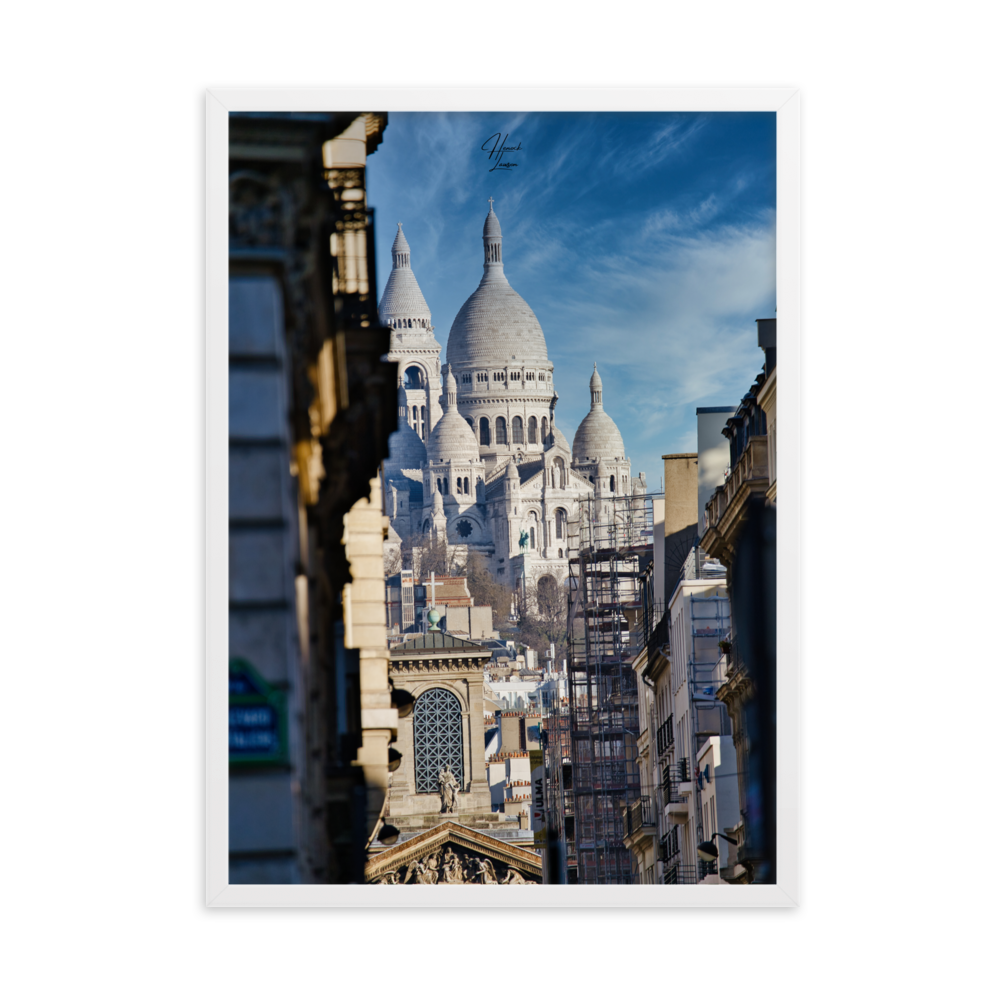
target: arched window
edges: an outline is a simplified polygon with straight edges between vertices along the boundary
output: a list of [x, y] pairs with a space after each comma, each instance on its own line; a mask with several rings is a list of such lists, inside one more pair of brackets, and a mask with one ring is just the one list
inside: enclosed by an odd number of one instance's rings
[[441, 480], [442, 479], [438, 478], [436, 480], [437, 492], [441, 493], [443, 492], [442, 487]]
[[515, 416], [512, 420], [511, 424], [512, 436], [512, 442], [516, 444], [524, 443], [523, 432], [523, 424], [521, 416]]
[[566, 511], [561, 508], [557, 508], [555, 515], [555, 529], [556, 539], [563, 539], [565, 535], [566, 517], [567, 519]]
[[505, 418], [501, 416], [496, 418], [496, 443], [499, 445], [507, 445], [507, 428]]
[[611, 474], [610, 479], [610, 492], [615, 494], [615, 476]]
[[460, 788], [464, 787], [462, 723], [461, 705], [457, 697], [448, 690], [441, 688], [432, 688], [419, 696], [416, 701], [413, 714], [414, 760], [417, 793], [434, 794], [439, 793], [439, 773], [447, 765], [454, 774]]
[[469, 478], [465, 476], [464, 481], [464, 493], [468, 495], [470, 493], [470, 489]]
[[528, 444], [537, 444], [537, 417], [531, 416], [528, 421]]
[[554, 485], [564, 489], [567, 485], [566, 478], [566, 473], [564, 460], [558, 456], [553, 463], [554, 469]]
[[449, 490], [449, 479], [446, 477], [442, 480], [443, 484], [443, 493], [448, 496]]
[[418, 411], [418, 407], [414, 406], [412, 409], [413, 427], [415, 431], [419, 432]]
[[420, 432], [420, 436], [422, 439], [426, 439], [426, 406], [420, 406], [420, 421], [421, 425]]
[[423, 378], [423, 374], [420, 368], [416, 365], [408, 367], [405, 371], [405, 380], [404, 385], [406, 389], [420, 389], [424, 387]]
[[529, 544], [531, 549], [536, 549], [536, 531], [538, 524], [538, 519], [536, 511], [532, 511], [530, 515], [531, 521], [529, 531]]
[[489, 418], [483, 417], [480, 420], [480, 445], [487, 445], [491, 444], [490, 426]]
[[541, 424], [542, 443], [547, 445], [548, 441], [548, 423], [547, 418], [543, 417]]
[[558, 552], [558, 556], [560, 559], [563, 558], [563, 549], [559, 547]]

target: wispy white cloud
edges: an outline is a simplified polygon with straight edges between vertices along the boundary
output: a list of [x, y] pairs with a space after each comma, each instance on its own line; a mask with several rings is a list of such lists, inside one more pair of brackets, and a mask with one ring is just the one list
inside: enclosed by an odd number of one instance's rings
[[[481, 277], [480, 234], [489, 194], [494, 196], [504, 233], [504, 253], [509, 279], [539, 316], [556, 370], [557, 420], [569, 440], [589, 406], [588, 380], [595, 360], [604, 378], [606, 407], [621, 428], [636, 470], [658, 482], [661, 453], [694, 449], [694, 407], [738, 403], [762, 364], [753, 319], [773, 315], [775, 300], [775, 252], [772, 157], [764, 137], [752, 154], [742, 140], [727, 145], [711, 115], [616, 121], [613, 116], [473, 115], [392, 116], [384, 145], [370, 162], [369, 186], [379, 214], [379, 279], [384, 287], [394, 222], [401, 217], [411, 243], [414, 267], [434, 316], [438, 340], [445, 346], [452, 320]], [[489, 174], [481, 145], [497, 120], [525, 149], [524, 170]], [[715, 143], [710, 160], [700, 152], [708, 137]]]

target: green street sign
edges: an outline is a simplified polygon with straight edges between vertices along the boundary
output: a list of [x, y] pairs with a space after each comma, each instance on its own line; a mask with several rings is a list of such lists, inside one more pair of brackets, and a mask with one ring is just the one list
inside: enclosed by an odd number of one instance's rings
[[284, 692], [275, 689], [263, 679], [247, 660], [233, 657], [229, 662], [229, 765], [284, 765], [288, 764], [287, 731], [287, 706]]

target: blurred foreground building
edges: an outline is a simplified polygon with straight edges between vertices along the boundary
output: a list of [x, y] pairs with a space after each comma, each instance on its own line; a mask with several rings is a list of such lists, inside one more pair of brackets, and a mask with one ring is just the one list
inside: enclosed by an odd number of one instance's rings
[[732, 719], [738, 776], [739, 822], [727, 832], [736, 842], [721, 873], [730, 882], [775, 881], [776, 671], [776, 367], [776, 319], [758, 320], [758, 343], [765, 356], [764, 367], [723, 429], [730, 451], [730, 470], [725, 482], [714, 491], [705, 508], [706, 529], [702, 543], [706, 552], [718, 558], [727, 569], [727, 581], [733, 603], [733, 627], [724, 645], [725, 655], [717, 697], [724, 702]]
[[380, 142], [388, 117], [383, 113], [234, 113], [230, 114], [230, 326], [229, 363], [230, 635], [230, 882], [361, 882], [366, 850], [383, 807], [388, 782], [389, 742], [397, 733], [397, 716], [388, 682], [382, 552], [387, 527], [377, 475], [396, 421], [395, 366], [381, 360], [389, 348], [389, 332], [378, 323], [375, 298], [373, 214], [367, 203], [365, 164]]

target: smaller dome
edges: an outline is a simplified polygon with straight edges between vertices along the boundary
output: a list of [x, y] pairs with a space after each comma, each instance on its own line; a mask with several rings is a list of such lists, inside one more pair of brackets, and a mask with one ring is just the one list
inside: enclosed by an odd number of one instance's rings
[[620, 431], [610, 416], [602, 410], [592, 410], [581, 423], [574, 437], [572, 452], [574, 461], [581, 464], [602, 458], [615, 459], [625, 458], [624, 444]]
[[455, 461], [479, 461], [479, 446], [472, 428], [456, 410], [448, 410], [440, 418], [432, 431], [427, 444], [427, 457], [432, 462]]
[[394, 471], [405, 469], [420, 469], [425, 463], [427, 459], [427, 448], [414, 429], [407, 422], [403, 422], [400, 428], [389, 436], [389, 457], [386, 461], [386, 469]]
[[596, 361], [594, 365], [594, 370], [590, 380], [590, 389], [593, 391], [600, 391], [603, 387], [602, 381], [597, 369]]
[[508, 463], [506, 471], [506, 478], [519, 481], [519, 475], [516, 466], [516, 464], [513, 460]]
[[484, 237], [501, 237], [502, 235], [499, 220], [491, 207], [484, 223], [483, 234]]
[[427, 456], [431, 462], [455, 461], [475, 461], [479, 459], [479, 446], [473, 429], [458, 411], [456, 403], [457, 395], [457, 382], [448, 364], [444, 384], [444, 394], [445, 410], [432, 431], [427, 443]]
[[435, 514], [444, 514], [443, 503], [443, 499], [442, 494], [435, 490], [432, 497], [432, 512]]
[[602, 478], [609, 475], [606, 463], [603, 458], [598, 461], [597, 468], [597, 475]]

